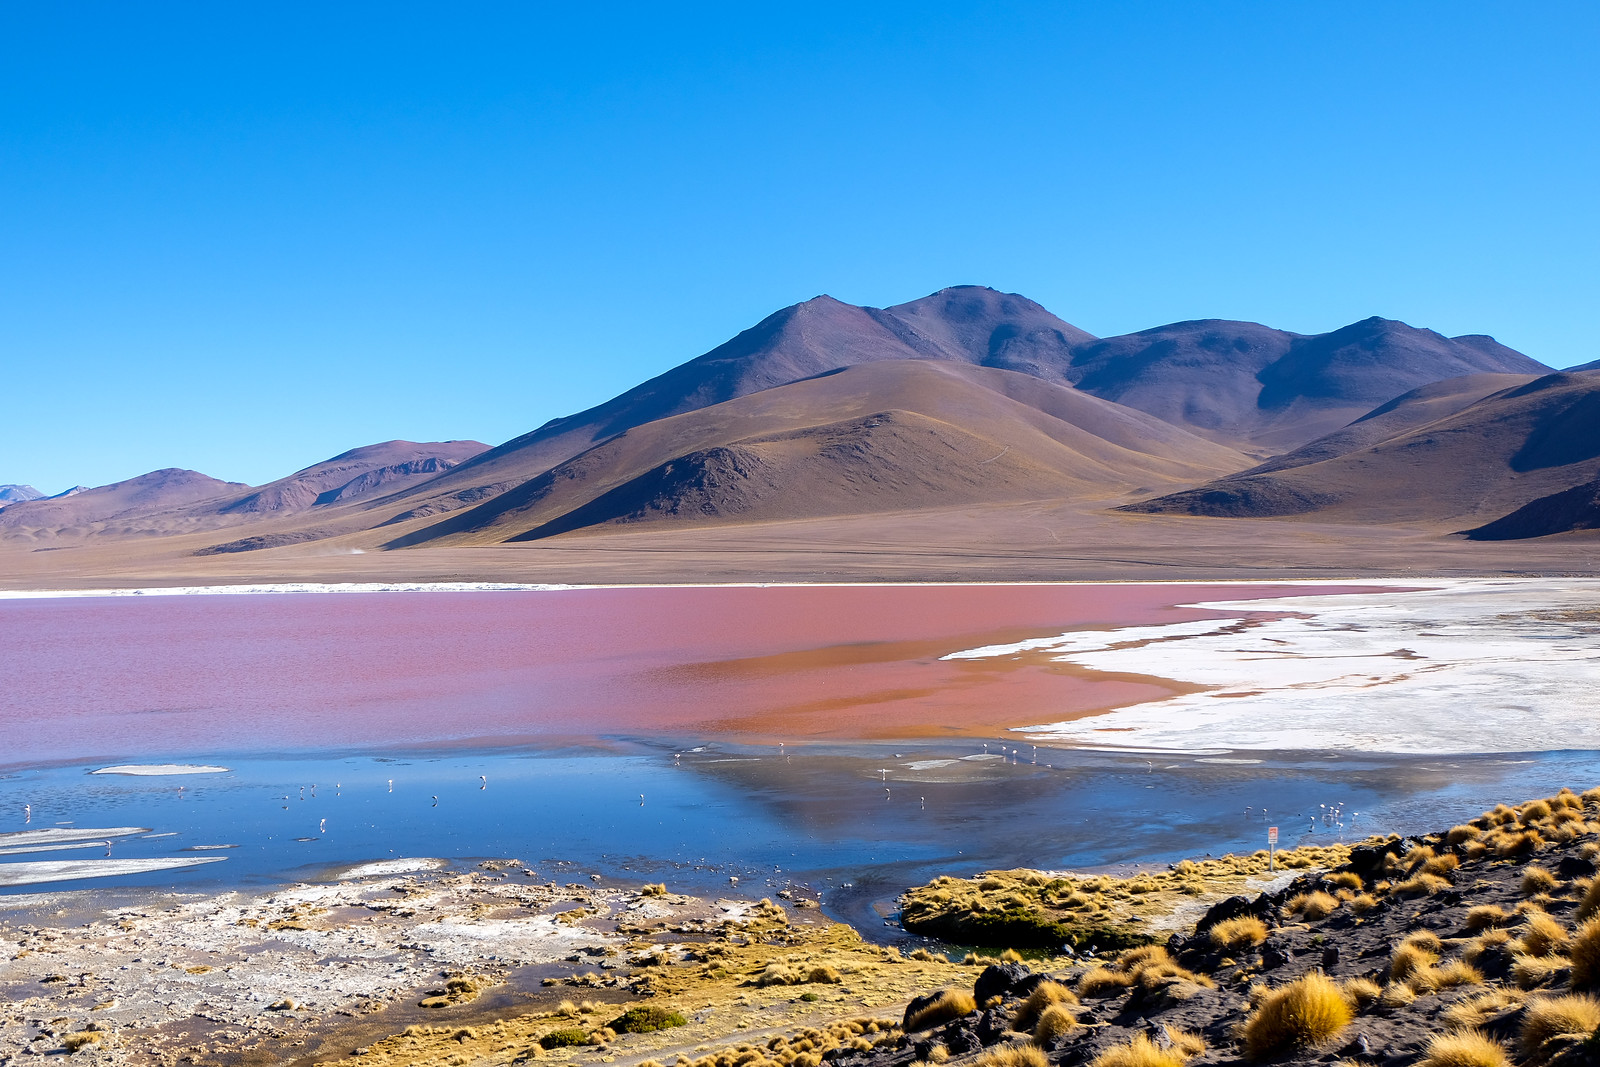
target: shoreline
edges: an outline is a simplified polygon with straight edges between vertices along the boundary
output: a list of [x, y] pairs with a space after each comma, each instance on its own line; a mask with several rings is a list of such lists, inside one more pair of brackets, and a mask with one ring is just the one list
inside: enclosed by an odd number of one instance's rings
[[[1071, 579], [1044, 581], [1005, 580], [915, 581], [780, 581], [613, 583], [580, 584], [489, 582], [300, 582], [130, 586], [83, 589], [43, 588], [0, 588], [0, 601], [17, 600], [194, 595], [274, 595], [316, 593], [392, 593], [561, 592], [595, 590], [633, 590], [810, 588], [1127, 587], [1202, 586], [1324, 586], [1357, 585], [1401, 588], [1445, 582], [1504, 580], [1505, 575], [1476, 577], [1369, 577], [1178, 579]], [[1545, 581], [1584, 580], [1583, 576], [1553, 576]]]

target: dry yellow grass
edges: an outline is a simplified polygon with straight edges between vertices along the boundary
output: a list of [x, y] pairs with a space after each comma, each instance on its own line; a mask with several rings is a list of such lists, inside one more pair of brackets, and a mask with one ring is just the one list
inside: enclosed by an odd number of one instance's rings
[[1560, 883], [1554, 873], [1545, 868], [1533, 865], [1529, 865], [1524, 871], [1520, 886], [1521, 892], [1528, 896], [1553, 891]]
[[1575, 989], [1590, 989], [1600, 986], [1600, 917], [1584, 922], [1572, 935], [1568, 950], [1572, 971], [1572, 984]]
[[1477, 1030], [1460, 1030], [1433, 1037], [1423, 1057], [1419, 1062], [1419, 1067], [1509, 1067], [1510, 1060], [1505, 1049], [1501, 1044]]
[[941, 992], [938, 998], [906, 1021], [906, 1028], [908, 1032], [924, 1030], [950, 1021], [976, 1011], [977, 1005], [972, 995], [964, 990], [948, 989]]
[[1525, 995], [1517, 991], [1495, 988], [1447, 1007], [1443, 1017], [1447, 1024], [1457, 1028], [1474, 1028], [1482, 1026], [1506, 1012], [1520, 1007], [1525, 1001]]
[[1031, 1031], [1034, 1041], [1042, 1047], [1079, 1026], [1078, 1020], [1071, 1007], [1064, 1003], [1054, 1003], [1047, 1006], [1039, 1013]]
[[1256, 916], [1242, 916], [1215, 924], [1210, 930], [1208, 935], [1212, 943], [1223, 949], [1234, 951], [1260, 944], [1267, 939], [1269, 931], [1264, 921]]
[[1483, 930], [1504, 925], [1509, 922], [1510, 917], [1499, 905], [1487, 904], [1470, 907], [1463, 924], [1463, 930], [1468, 933], [1476, 933]]
[[976, 1061], [976, 1067], [1049, 1067], [1049, 1060], [1041, 1049], [1033, 1045], [1011, 1045], [986, 1053]]
[[1320, 972], [1313, 972], [1298, 980], [1268, 993], [1245, 1021], [1241, 1033], [1245, 1052], [1249, 1058], [1258, 1060], [1270, 1058], [1294, 1049], [1312, 1046], [1333, 1037], [1350, 1024], [1353, 1010], [1340, 987]]
[[1587, 889], [1576, 913], [1577, 918], [1581, 920], [1591, 918], [1600, 913], [1600, 879], [1596, 879]]
[[1383, 987], [1373, 980], [1363, 977], [1354, 977], [1344, 981], [1342, 987], [1348, 999], [1359, 1009], [1365, 1008], [1377, 1002], [1383, 994]]
[[1308, 893], [1302, 893], [1290, 898], [1284, 905], [1285, 909], [1293, 914], [1298, 914], [1309, 920], [1318, 920], [1326, 917], [1339, 907], [1339, 900], [1330, 894], [1322, 891], [1315, 891]]
[[1484, 975], [1464, 960], [1452, 960], [1437, 966], [1429, 966], [1416, 969], [1406, 979], [1407, 984], [1418, 993], [1427, 993], [1449, 988], [1483, 984]]
[[1538, 1063], [1548, 1058], [1547, 1043], [1556, 1038], [1571, 1036], [1588, 1036], [1600, 1027], [1600, 1001], [1583, 994], [1530, 998], [1523, 1015], [1519, 1037], [1519, 1043], [1524, 1056], [1531, 1062]]
[[1178, 1047], [1163, 1049], [1144, 1034], [1138, 1034], [1130, 1042], [1107, 1049], [1092, 1061], [1091, 1067], [1183, 1067], [1188, 1058]]
[[1125, 990], [1133, 984], [1133, 978], [1126, 973], [1101, 966], [1097, 966], [1085, 972], [1080, 978], [1078, 984], [1078, 993], [1083, 996], [1096, 997], [1111, 995]]
[[1570, 967], [1570, 962], [1566, 957], [1557, 955], [1543, 956], [1535, 956], [1518, 954], [1512, 957], [1511, 974], [1518, 987], [1524, 989], [1532, 989], [1550, 982], [1561, 976]]
[[1450, 881], [1439, 875], [1422, 871], [1394, 885], [1391, 891], [1403, 897], [1409, 897], [1431, 895], [1450, 887]]
[[1403, 942], [1395, 948], [1391, 957], [1389, 969], [1389, 978], [1391, 982], [1402, 982], [1409, 978], [1414, 972], [1431, 967], [1438, 959], [1437, 954], [1417, 943]]
[[1518, 948], [1522, 954], [1534, 956], [1550, 956], [1564, 951], [1570, 940], [1568, 932], [1557, 919], [1541, 911], [1531, 911], [1526, 914], [1524, 922], [1519, 931]]
[[1014, 1016], [1012, 1029], [1023, 1032], [1033, 1031], [1043, 1012], [1050, 1006], [1059, 1004], [1070, 1008], [1078, 1004], [1078, 997], [1066, 986], [1054, 981], [1046, 981], [1039, 984], [1021, 1004]]

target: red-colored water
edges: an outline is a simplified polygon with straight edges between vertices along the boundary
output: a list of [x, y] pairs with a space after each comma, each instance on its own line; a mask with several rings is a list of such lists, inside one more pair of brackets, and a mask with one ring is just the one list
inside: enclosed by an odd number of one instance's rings
[[895, 738], [953, 733], [992, 736], [1007, 726], [1046, 722], [1166, 695], [1173, 690], [1152, 679], [1095, 676], [1041, 660], [940, 662], [939, 657], [962, 648], [1068, 631], [1224, 616], [1171, 606], [1185, 601], [1287, 596], [1309, 591], [1283, 586], [1071, 585], [592, 589], [543, 592], [197, 595], [0, 601], [0, 765], [51, 761], [287, 752], [495, 739], [660, 735], [782, 740]]

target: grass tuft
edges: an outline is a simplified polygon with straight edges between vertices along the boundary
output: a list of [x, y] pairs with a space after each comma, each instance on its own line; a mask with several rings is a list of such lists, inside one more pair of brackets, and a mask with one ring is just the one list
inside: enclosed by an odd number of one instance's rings
[[1144, 1034], [1136, 1034], [1130, 1042], [1106, 1049], [1092, 1061], [1090, 1067], [1183, 1067], [1188, 1058], [1175, 1042], [1172, 1048], [1162, 1048]]
[[1039, 984], [1021, 1004], [1014, 1016], [1012, 1029], [1023, 1032], [1032, 1032], [1045, 1010], [1053, 1005], [1062, 1005], [1069, 1008], [1078, 1005], [1078, 998], [1066, 985], [1053, 981], [1046, 981]]
[[1339, 986], [1320, 972], [1312, 972], [1298, 980], [1268, 993], [1244, 1023], [1241, 1034], [1247, 1057], [1258, 1060], [1270, 1058], [1297, 1049], [1317, 1044], [1338, 1034], [1351, 1022], [1352, 1010]]
[[1505, 1048], [1501, 1044], [1477, 1030], [1462, 1030], [1434, 1036], [1417, 1067], [1509, 1067], [1510, 1061]]
[[1033, 1045], [1020, 1044], [1003, 1047], [987, 1053], [976, 1061], [975, 1067], [1049, 1067], [1049, 1060], [1041, 1049]]
[[1561, 996], [1534, 998], [1529, 1000], [1523, 1015], [1519, 1037], [1519, 1042], [1524, 1056], [1530, 1063], [1541, 1063], [1550, 1055], [1547, 1046], [1551, 1039], [1565, 1037], [1587, 1037], [1600, 1027], [1600, 1002], [1587, 995], [1576, 994]]
[[1079, 1026], [1078, 1019], [1066, 1003], [1051, 1003], [1039, 1013], [1031, 1031], [1034, 1041], [1041, 1046], [1045, 1046]]
[[905, 1028], [907, 1032], [921, 1031], [967, 1015], [977, 1009], [977, 1004], [972, 994], [959, 990], [946, 989], [942, 992], [939, 998], [908, 1019]]
[[1213, 944], [1225, 950], [1235, 951], [1260, 944], [1266, 940], [1269, 932], [1266, 923], [1257, 916], [1242, 916], [1220, 922], [1211, 927], [1208, 935]]

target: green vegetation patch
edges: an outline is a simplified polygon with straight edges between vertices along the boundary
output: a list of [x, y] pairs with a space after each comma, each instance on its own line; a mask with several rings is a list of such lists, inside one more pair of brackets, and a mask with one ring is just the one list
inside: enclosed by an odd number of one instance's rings
[[631, 1008], [608, 1024], [609, 1028], [619, 1033], [647, 1033], [687, 1025], [687, 1019], [680, 1012], [661, 1006], [649, 1005]]

